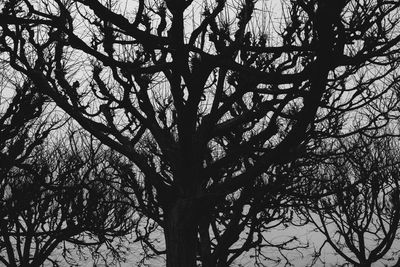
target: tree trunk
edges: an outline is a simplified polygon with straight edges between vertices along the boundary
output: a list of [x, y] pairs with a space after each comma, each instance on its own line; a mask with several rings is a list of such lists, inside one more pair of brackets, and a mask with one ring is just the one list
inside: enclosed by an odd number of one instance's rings
[[212, 267], [211, 262], [211, 245], [209, 227], [210, 225], [208, 217], [205, 216], [204, 218], [200, 218], [199, 223], [199, 234], [200, 240], [199, 249], [201, 260], [201, 266], [204, 267]]
[[196, 267], [197, 239], [197, 221], [196, 210], [193, 199], [178, 199], [165, 209], [165, 235], [167, 255], [167, 267]]

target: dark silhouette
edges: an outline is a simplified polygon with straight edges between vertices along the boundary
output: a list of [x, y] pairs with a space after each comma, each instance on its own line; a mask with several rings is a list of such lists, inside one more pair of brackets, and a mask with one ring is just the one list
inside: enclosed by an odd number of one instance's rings
[[[121, 157], [103, 148], [88, 137], [76, 134], [58, 133], [58, 137], [66, 141], [56, 141], [57, 135], [52, 134], [60, 128], [65, 127], [66, 121], [61, 119], [51, 112], [52, 107], [46, 97], [37, 92], [31, 82], [23, 81], [20, 85], [2, 84], [0, 103], [0, 190], [1, 197], [0, 206], [0, 266], [39, 266], [43, 264], [57, 266], [62, 258], [70, 264], [75, 264], [76, 256], [71, 251], [75, 252], [86, 247], [93, 248], [86, 252], [95, 254], [98, 246], [108, 247], [107, 254], [101, 256], [104, 260], [120, 259], [124, 255], [114, 247], [118, 243], [113, 241], [129, 233], [135, 225], [132, 216], [135, 211], [129, 201], [120, 192], [118, 187], [114, 188], [111, 183], [120, 181], [113, 174], [113, 170], [107, 162], [117, 166], [123, 162]], [[53, 251], [60, 255], [54, 255]]]
[[153, 247], [155, 253], [166, 253], [167, 267], [196, 266], [198, 261], [204, 266], [227, 266], [247, 250], [261, 251], [264, 246], [272, 245], [265, 233], [265, 226], [272, 220], [283, 222], [290, 219], [283, 208], [292, 205], [286, 197], [297, 184], [284, 179], [284, 175], [274, 178], [275, 169], [315, 150], [327, 138], [385, 127], [396, 113], [398, 101], [394, 88], [399, 78], [397, 71], [400, 36], [397, 29], [400, 3], [389, 1], [304, 0], [285, 2], [282, 13], [277, 13], [261, 1], [246, 0], [242, 1], [148, 1], [140, 0], [125, 7], [116, 1], [74, 1], [43, 0], [36, 2], [27, 1], [3, 1], [0, 16], [0, 50], [6, 59], [6, 64], [26, 76], [46, 95], [102, 143], [124, 155], [134, 166], [134, 174], [125, 170], [126, 183], [136, 195], [136, 203], [145, 217], [162, 227], [165, 237], [165, 250]]
[[[0, 256], [1, 263], [6, 266], [39, 266], [43, 264], [59, 266], [60, 262], [65, 261], [70, 265], [79, 266], [79, 254], [88, 256], [92, 254], [101, 261], [109, 262], [121, 260], [124, 256], [124, 236], [131, 232], [135, 225], [133, 217], [134, 209], [126, 197], [122, 194], [117, 185], [120, 184], [118, 177], [113, 176], [114, 171], [106, 161], [113, 155], [103, 149], [85, 146], [82, 140], [73, 140], [71, 135], [72, 144], [62, 143], [57, 144], [46, 142], [34, 148], [30, 156], [22, 162], [15, 165], [2, 176], [1, 190], [4, 195], [0, 203], [0, 248], [2, 252]], [[79, 151], [73, 149], [77, 144], [81, 148]]]
[[302, 210], [302, 214], [327, 238], [315, 255], [320, 256], [322, 250], [325, 245], [331, 246], [336, 254], [343, 258], [347, 262], [355, 266], [369, 266], [380, 260], [389, 260], [394, 267], [399, 265], [394, 263], [398, 256], [398, 246], [399, 238], [398, 231], [400, 223], [400, 174], [399, 169], [400, 159], [398, 138], [379, 138], [359, 136], [341, 141], [340, 154], [333, 156], [314, 165], [315, 173], [308, 172], [309, 178], [313, 183], [309, 191], [333, 192], [315, 201], [308, 202]]

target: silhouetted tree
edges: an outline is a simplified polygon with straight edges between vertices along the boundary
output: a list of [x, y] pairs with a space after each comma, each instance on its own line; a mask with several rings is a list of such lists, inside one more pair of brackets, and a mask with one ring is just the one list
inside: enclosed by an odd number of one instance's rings
[[[269, 188], [265, 193], [279, 199], [279, 181], [264, 177], [274, 173], [274, 168], [301, 156], [304, 150], [319, 146], [317, 141], [327, 137], [383, 127], [391, 120], [398, 102], [392, 89], [397, 86], [399, 77], [397, 73], [399, 45], [398, 25], [400, 4], [396, 1], [305, 0], [281, 2], [284, 10], [280, 13], [263, 1], [186, 1], [170, 0], [162, 1], [142, 0], [124, 5], [116, 1], [13, 0], [2, 2], [0, 18], [0, 48], [6, 63], [29, 79], [84, 128], [105, 144], [127, 157], [136, 167], [131, 189], [137, 188], [137, 201], [146, 216], [159, 223], [164, 232], [168, 266], [196, 266], [196, 258], [205, 266], [226, 266], [242, 252], [265, 245], [265, 239], [252, 237], [262, 235], [264, 224], [274, 217], [262, 216], [264, 209], [274, 208], [269, 199], [259, 206], [254, 206], [265, 194], [257, 188]], [[251, 229], [245, 242], [237, 242], [245, 233], [244, 229]]]
[[[290, 226], [293, 218], [292, 206], [299, 206], [298, 197], [289, 194], [302, 184], [295, 176], [288, 179], [284, 170], [278, 170], [276, 166], [273, 172], [264, 175], [256, 184], [237, 195], [231, 195], [225, 200], [208, 210], [203, 219], [199, 221], [199, 238], [196, 245], [200, 253], [208, 253], [199, 255], [203, 262], [205, 256], [209, 264], [221, 266], [229, 266], [236, 261], [246, 260], [251, 265], [262, 266], [267, 262], [274, 264], [284, 263], [289, 264], [291, 259], [286, 257], [285, 252], [297, 250], [301, 256], [301, 250], [308, 247], [308, 243], [300, 241], [294, 233], [276, 240], [270, 240], [269, 232], [278, 227], [282, 230]], [[145, 217], [141, 217], [137, 224], [143, 226], [136, 229], [137, 240], [141, 241], [147, 257], [165, 254], [164, 246], [155, 233], [161, 231], [164, 224], [158, 201], [152, 190], [147, 189], [146, 180], [138, 177], [136, 169], [128, 164], [116, 166], [123, 185], [124, 192], [131, 197], [131, 201], [139, 213], [155, 219], [151, 221]], [[266, 254], [267, 247], [269, 252], [273, 251], [273, 254]], [[209, 227], [207, 222], [211, 222]], [[255, 248], [252, 252], [248, 251]]]
[[[28, 158], [12, 167], [2, 178], [2, 184], [1, 188], [4, 195], [1, 202], [0, 219], [0, 261], [6, 266], [39, 266], [43, 264], [51, 264], [58, 267], [61, 260], [66, 260], [70, 265], [79, 266], [79, 252], [88, 249], [98, 258], [100, 253], [100, 260], [122, 260], [124, 250], [123, 237], [132, 231], [135, 227], [133, 214], [135, 211], [119, 189], [119, 179], [115, 175], [115, 171], [106, 161], [113, 157], [114, 165], [118, 158], [111, 152], [98, 147], [89, 146], [80, 140], [73, 140], [71, 135], [72, 144], [52, 144], [48, 142], [36, 147]], [[102, 245], [108, 248], [99, 251]]]
[[344, 261], [356, 266], [370, 266], [374, 263], [381, 260], [390, 260], [394, 265], [394, 260], [399, 257], [397, 247], [400, 240], [398, 231], [400, 224], [400, 174], [399, 170], [400, 164], [400, 159], [398, 138], [394, 137], [377, 138], [361, 136], [354, 138], [341, 140], [342, 144], [340, 149], [342, 153], [320, 162], [314, 166], [315, 170], [314, 174], [309, 173], [309, 177], [313, 182], [311, 190], [326, 194], [318, 199], [308, 203], [302, 211], [305, 218], [313, 224], [319, 232], [325, 236], [326, 240], [317, 252], [316, 256], [321, 256], [321, 252], [325, 245], [332, 247], [336, 255], [342, 257]]
[[51, 132], [66, 123], [52, 113], [48, 98], [37, 92], [29, 81], [22, 81], [20, 85], [3, 82], [0, 101], [0, 218], [0, 263], [5, 266], [39, 266], [44, 263], [56, 265], [61, 255], [53, 255], [55, 250], [71, 263], [69, 255], [86, 245], [94, 247], [93, 252], [101, 245], [108, 245], [114, 255], [119, 256], [111, 241], [115, 238], [122, 237], [133, 229], [132, 207], [111, 183], [115, 179], [109, 161], [116, 166], [121, 162], [122, 158], [94, 143], [82, 135], [77, 136], [62, 134], [68, 141], [53, 143], [55, 136], [49, 137]]

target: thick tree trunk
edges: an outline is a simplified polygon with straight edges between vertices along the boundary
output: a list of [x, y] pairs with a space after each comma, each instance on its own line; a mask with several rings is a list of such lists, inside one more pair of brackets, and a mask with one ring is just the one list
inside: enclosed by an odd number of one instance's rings
[[197, 240], [197, 223], [196, 208], [192, 199], [178, 199], [167, 208], [165, 210], [165, 235], [167, 254], [167, 267], [192, 267], [196, 266]]

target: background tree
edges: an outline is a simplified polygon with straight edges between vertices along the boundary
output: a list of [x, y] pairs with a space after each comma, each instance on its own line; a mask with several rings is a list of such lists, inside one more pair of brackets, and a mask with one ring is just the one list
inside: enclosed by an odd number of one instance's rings
[[[378, 261], [387, 260], [391, 261], [393, 266], [397, 266], [400, 259], [396, 249], [399, 238], [398, 230], [400, 225], [399, 164], [398, 138], [393, 137], [379, 138], [359, 136], [354, 138], [342, 140], [341, 153], [319, 162], [313, 166], [315, 172], [308, 177], [314, 182], [310, 191], [333, 192], [307, 204], [302, 210], [302, 215], [315, 226], [317, 230], [325, 236], [326, 240], [320, 248], [316, 255], [321, 257], [321, 252], [326, 244], [333, 248], [335, 254], [341, 256], [344, 261], [356, 266], [369, 266]], [[395, 265], [395, 259], [399, 259]]]
[[[232, 249], [233, 242], [227, 238], [215, 238], [210, 231], [216, 220], [231, 211], [230, 223], [219, 229], [227, 237], [237, 240], [240, 232], [248, 227], [238, 227], [236, 222], [257, 221], [256, 225], [263, 225], [260, 207], [249, 213], [246, 205], [254, 205], [256, 197], [251, 189], [263, 184], [264, 174], [280, 164], [289, 162], [302, 155], [304, 149], [317, 148], [319, 138], [385, 126], [396, 113], [397, 99], [391, 89], [398, 84], [398, 36], [399, 4], [394, 1], [306, 0], [281, 2], [284, 11], [278, 14], [263, 1], [175, 1], [140, 1], [123, 5], [119, 2], [42, 0], [30, 1], [2, 1], [0, 48], [6, 63], [29, 79], [84, 128], [105, 144], [126, 156], [141, 171], [132, 179], [147, 193], [137, 195], [137, 202], [143, 204], [145, 215], [161, 224], [165, 235], [167, 266], [195, 266], [197, 258], [206, 266], [225, 265], [236, 254], [263, 244], [257, 241], [244, 242], [241, 250]], [[193, 15], [199, 8], [203, 10], [200, 16]], [[218, 217], [214, 207], [219, 207]], [[276, 23], [275, 16], [282, 18]]]
[[133, 210], [116, 188], [112, 188], [113, 173], [107, 160], [117, 166], [122, 158], [105, 149], [81, 135], [63, 134], [60, 139], [67, 137], [66, 141], [54, 143], [54, 132], [65, 123], [51, 111], [51, 106], [48, 102], [48, 98], [36, 92], [33, 85], [28, 81], [22, 81], [21, 84], [2, 83], [0, 103], [0, 191], [2, 197], [0, 203], [0, 263], [5, 266], [37, 266], [46, 263], [58, 266], [59, 255], [54, 255], [54, 251], [60, 252], [71, 264], [71, 254], [86, 245], [96, 248], [103, 244], [107, 245], [116, 256], [120, 254], [111, 242], [114, 238], [121, 237], [128, 233], [134, 225], [131, 216]]
[[[2, 178], [3, 182], [2, 190], [5, 194], [1, 201], [0, 240], [0, 261], [6, 266], [39, 266], [43, 264], [59, 266], [61, 260], [66, 260], [68, 264], [81, 267], [79, 254], [85, 251], [91, 253], [101, 261], [121, 261], [124, 256], [124, 236], [131, 232], [135, 224], [132, 207], [125, 197], [121, 194], [118, 186], [113, 186], [112, 181], [119, 184], [114, 171], [106, 161], [111, 158], [114, 163], [122, 158], [114, 156], [100, 146], [96, 147], [70, 135], [70, 144], [65, 143], [52, 144], [48, 141], [33, 149], [31, 155], [22, 162], [13, 166]], [[108, 248], [100, 250], [102, 245]]]

